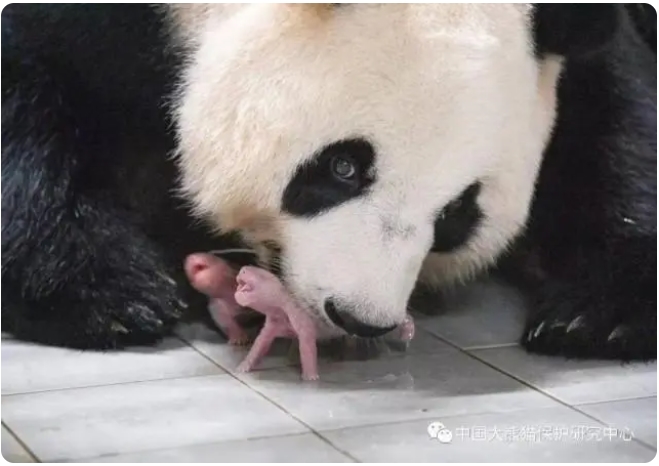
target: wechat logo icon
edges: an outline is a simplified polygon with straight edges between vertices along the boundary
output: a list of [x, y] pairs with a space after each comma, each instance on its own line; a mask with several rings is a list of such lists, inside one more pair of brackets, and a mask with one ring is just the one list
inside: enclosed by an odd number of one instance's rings
[[447, 444], [451, 442], [453, 435], [451, 431], [442, 423], [438, 421], [434, 421], [429, 424], [427, 428], [427, 432], [431, 439], [437, 439], [440, 443]]

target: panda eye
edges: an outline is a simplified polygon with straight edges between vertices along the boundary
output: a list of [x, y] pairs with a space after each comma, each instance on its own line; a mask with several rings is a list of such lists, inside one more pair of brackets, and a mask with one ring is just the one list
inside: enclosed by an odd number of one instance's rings
[[284, 190], [282, 197], [282, 210], [290, 214], [302, 217], [313, 217], [341, 205], [346, 202], [366, 194], [371, 186], [375, 183], [377, 175], [375, 168], [376, 151], [372, 144], [364, 138], [358, 137], [335, 141], [325, 146], [313, 155], [311, 159], [300, 165]]
[[355, 164], [352, 160], [347, 157], [340, 155], [338, 155], [331, 158], [331, 168], [333, 175], [337, 178], [341, 180], [347, 181], [351, 180], [356, 177], [357, 172], [357, 168]]

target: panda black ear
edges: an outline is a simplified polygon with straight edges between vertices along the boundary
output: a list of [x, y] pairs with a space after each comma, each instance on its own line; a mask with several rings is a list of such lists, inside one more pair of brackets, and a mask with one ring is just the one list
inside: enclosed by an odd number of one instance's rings
[[611, 4], [567, 4], [545, 3], [543, 4], [535, 4], [533, 10], [533, 31], [537, 55], [554, 54], [565, 56], [573, 56], [592, 52], [604, 46], [615, 36], [621, 21], [621, 5]]

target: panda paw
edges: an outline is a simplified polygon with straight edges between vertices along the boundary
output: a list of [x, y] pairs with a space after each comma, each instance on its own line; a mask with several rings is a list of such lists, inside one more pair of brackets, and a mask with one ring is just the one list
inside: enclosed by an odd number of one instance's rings
[[[132, 281], [127, 280], [106, 295], [109, 299], [99, 301], [95, 303], [98, 307], [95, 315], [104, 331], [105, 337], [96, 342], [98, 346], [120, 348], [133, 345], [150, 345], [155, 343], [171, 332], [175, 323], [179, 321], [183, 311], [187, 306], [174, 279], [164, 273], [156, 273], [151, 278]], [[123, 303], [116, 298], [124, 297]]]
[[656, 359], [657, 347], [656, 308], [656, 300], [637, 294], [626, 293], [618, 288], [596, 289], [584, 287], [580, 284], [553, 283], [543, 288], [536, 297], [535, 314], [529, 321], [521, 338], [521, 343], [529, 352], [550, 355], [556, 355], [572, 358], [620, 359], [624, 361]]
[[17, 338], [42, 344], [60, 346], [86, 350], [108, 350], [140, 345], [153, 345], [172, 332], [186, 306], [181, 297], [177, 283], [167, 275], [145, 270], [140, 273], [136, 267], [127, 267], [111, 278], [105, 273], [106, 280], [90, 280], [92, 270], [84, 269], [76, 276], [78, 280], [68, 281], [55, 293], [28, 299], [20, 293], [20, 286], [3, 276], [3, 284], [10, 285], [2, 303], [3, 328]]

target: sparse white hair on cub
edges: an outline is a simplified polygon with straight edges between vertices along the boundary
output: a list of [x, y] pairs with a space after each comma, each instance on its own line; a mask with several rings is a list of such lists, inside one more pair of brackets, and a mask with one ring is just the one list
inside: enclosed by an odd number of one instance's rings
[[[241, 230], [246, 239], [260, 245], [269, 240], [281, 245], [283, 277], [296, 296], [322, 317], [323, 304], [331, 295], [351, 304], [356, 319], [372, 326], [388, 326], [402, 322], [409, 297], [418, 277], [436, 285], [469, 275], [493, 261], [526, 222], [540, 158], [554, 119], [556, 83], [560, 69], [559, 61], [540, 61], [534, 56], [528, 6], [509, 4], [357, 4], [348, 6], [253, 4], [226, 6], [174, 5], [172, 15], [190, 51], [175, 116], [179, 136], [178, 149], [182, 191], [199, 215], [212, 219], [220, 230]], [[365, 138], [374, 146], [377, 179], [367, 193], [313, 217], [299, 217], [282, 211], [282, 195], [298, 168], [329, 143], [355, 137]], [[478, 204], [483, 215], [476, 231], [460, 249], [444, 254], [430, 253], [435, 215], [471, 183], [481, 182]], [[383, 222], [405, 231], [405, 235], [384, 235]]]

